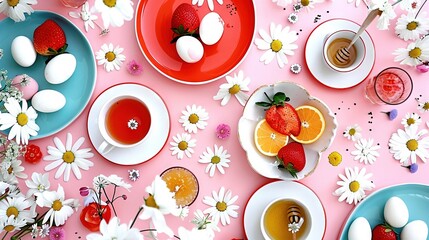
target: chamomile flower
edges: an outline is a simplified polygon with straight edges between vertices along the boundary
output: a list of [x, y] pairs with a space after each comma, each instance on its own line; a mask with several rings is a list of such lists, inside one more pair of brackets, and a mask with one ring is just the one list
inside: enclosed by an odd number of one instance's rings
[[372, 0], [370, 4], [369, 10], [373, 10], [378, 9], [382, 12], [378, 18], [377, 23], [377, 28], [380, 30], [387, 30], [390, 24], [390, 20], [396, 18], [396, 14], [393, 8], [392, 4], [390, 4], [388, 0]]
[[366, 169], [364, 168], [360, 169], [357, 167], [352, 168], [345, 168], [345, 175], [341, 174], [337, 175], [340, 177], [341, 181], [337, 181], [337, 183], [340, 187], [334, 191], [334, 195], [339, 197], [338, 201], [341, 202], [345, 200], [348, 204], [352, 204], [352, 203], [356, 204], [362, 200], [366, 195], [365, 191], [370, 191], [375, 187], [374, 183], [369, 179], [372, 177], [372, 173], [366, 174]]
[[126, 223], [120, 224], [120, 220], [116, 217], [114, 217], [108, 221], [110, 223], [106, 223], [105, 219], [102, 219], [102, 220], [100, 224], [100, 233], [92, 233], [86, 236], [86, 240], [93, 240], [114, 239], [124, 239], [143, 240], [143, 237], [139, 230], [135, 228], [130, 228]]
[[34, 12], [32, 5], [38, 4], [37, 0], [3, 0], [4, 1], [0, 1], [0, 12], [4, 14], [9, 17], [16, 22], [24, 21], [25, 19], [25, 14], [32, 15], [30, 14]]
[[36, 223], [32, 225], [31, 228], [31, 233], [30, 231], [31, 236], [33, 239], [37, 238], [38, 234], [39, 234], [39, 230], [37, 224], [38, 223]]
[[124, 21], [130, 21], [133, 17], [134, 14], [133, 3], [131, 0], [112, 0], [108, 1], [102, 0], [95, 0], [94, 5], [95, 10], [101, 14], [104, 26], [107, 29], [110, 25], [114, 27], [119, 27], [123, 25]]
[[415, 66], [420, 64], [423, 62], [429, 61], [429, 37], [426, 37], [422, 39], [418, 39], [414, 42], [410, 43], [407, 47], [408, 48], [400, 48], [395, 50], [393, 54], [397, 56], [394, 59], [395, 62], [400, 62], [400, 64], [405, 64], [411, 66]]
[[41, 228], [39, 232], [39, 236], [43, 238], [49, 236], [50, 226], [49, 224], [42, 224]]
[[[205, 0], [192, 0], [192, 5], [196, 5], [196, 4], [200, 7], [202, 6]], [[210, 11], [214, 11], [214, 0], [207, 0], [208, 8], [209, 6]], [[222, 5], [223, 4], [223, 0], [217, 0], [218, 4]]]
[[25, 221], [27, 223], [34, 223], [34, 219], [36, 216], [35, 214], [34, 216], [30, 210], [31, 205], [32, 207], [32, 203], [23, 196], [19, 196], [21, 197], [7, 197], [1, 201], [0, 202], [0, 219], [6, 219], [11, 216], [15, 216], [15, 218], [21, 219]]
[[98, 16], [94, 15], [94, 9], [92, 9], [90, 10], [88, 1], [87, 3], [86, 1], [82, 6], [80, 12], [69, 12], [69, 16], [73, 17], [74, 18], [80, 18], [82, 21], [83, 19], [85, 31], [86, 31], [87, 33], [90, 26], [93, 30], [95, 26], [94, 23], [94, 21], [98, 19]]
[[348, 126], [344, 132], [343, 131], [343, 136], [350, 140], [355, 141], [361, 138], [362, 137], [361, 132], [362, 132], [362, 128], [357, 124], [352, 125], [354, 126]]
[[408, 15], [402, 14], [400, 18], [398, 18], [395, 29], [395, 33], [402, 39], [406, 41], [411, 40], [415, 40], [419, 38], [419, 37], [428, 33], [429, 27], [429, 20], [426, 16], [426, 12], [423, 12], [422, 14], [416, 17], [414, 13], [408, 13]]
[[239, 206], [234, 204], [238, 198], [237, 195], [232, 198], [232, 192], [229, 190], [225, 192], [225, 188], [222, 186], [219, 192], [213, 191], [211, 196], [213, 197], [205, 196], [202, 202], [210, 206], [208, 209], [204, 210], [204, 213], [208, 213], [212, 217], [215, 224], [216, 224], [220, 221], [224, 226], [230, 224], [230, 217], [235, 218], [238, 216], [237, 210], [239, 209]]
[[240, 70], [238, 74], [234, 73], [234, 76], [226, 76], [227, 83], [224, 83], [220, 85], [219, 90], [216, 95], [212, 98], [215, 100], [221, 100], [222, 98], [221, 105], [224, 106], [230, 101], [231, 96], [235, 96], [236, 98], [242, 106], [244, 106], [249, 97], [245, 92], [249, 91], [248, 84], [249, 86], [250, 80], [248, 77], [244, 77], [243, 71]]
[[429, 112], [429, 101], [418, 101], [418, 108], [417, 106], [418, 110], [422, 113], [427, 112]]
[[41, 174], [36, 172], [32, 172], [31, 180], [26, 180], [25, 183], [28, 188], [28, 190], [26, 196], [28, 197], [32, 196], [36, 196], [42, 193], [50, 188], [49, 175], [49, 173]]
[[208, 114], [204, 108], [200, 106], [197, 107], [194, 103], [192, 106], [186, 106], [186, 110], [182, 111], [182, 115], [179, 120], [179, 121], [187, 132], [190, 133], [197, 133], [198, 129], [202, 130], [208, 125], [207, 121], [209, 118]]
[[80, 169], [87, 170], [93, 166], [93, 162], [87, 159], [94, 156], [90, 148], [79, 149], [85, 141], [84, 137], [80, 137], [73, 145], [72, 138], [72, 134], [67, 132], [66, 144], [64, 145], [58, 137], [53, 138], [56, 147], [48, 146], [48, 155], [44, 157], [44, 161], [50, 161], [52, 162], [45, 167], [45, 171], [50, 171], [58, 167], [55, 175], [55, 179], [60, 178], [64, 173], [64, 180], [65, 182], [69, 181], [70, 175], [71, 170], [77, 179], [81, 179], [82, 177]]
[[40, 128], [35, 122], [38, 115], [37, 114], [33, 107], [27, 105], [27, 101], [21, 99], [21, 106], [17, 99], [12, 98], [8, 98], [4, 106], [8, 112], [4, 113], [0, 113], [0, 130], [5, 130], [11, 128], [8, 137], [9, 140], [15, 138], [18, 144], [28, 144], [29, 136], [37, 136], [37, 132]]
[[363, 138], [359, 139], [355, 145], [356, 150], [352, 151], [351, 154], [355, 156], [354, 159], [360, 162], [364, 162], [366, 164], [373, 164], [376, 160], [379, 155], [378, 151], [381, 147], [378, 145], [373, 145], [374, 140], [373, 139], [369, 139], [367, 140]]
[[426, 159], [429, 158], [429, 137], [422, 137], [428, 133], [428, 129], [423, 129], [419, 131], [417, 126], [412, 126], [404, 130], [400, 129], [393, 133], [389, 141], [389, 145], [390, 151], [395, 159], [400, 161], [401, 165], [408, 166], [416, 162], [416, 158], [418, 157], [424, 162], [426, 162]]
[[225, 168], [229, 167], [229, 161], [230, 163], [229, 157], [232, 155], [228, 154], [228, 153], [226, 149], [224, 150], [223, 146], [218, 147], [215, 143], [214, 148], [214, 149], [207, 147], [205, 153], [204, 151], [200, 157], [199, 161], [199, 163], [208, 164], [205, 170], [206, 173], [209, 173], [210, 177], [213, 177], [216, 169], [222, 174], [226, 174], [225, 173], [224, 167]]
[[[306, 9], [307, 11], [308, 12], [315, 8], [315, 4], [324, 2], [324, 0], [296, 0], [296, 3], [300, 5], [300, 7]], [[357, 0], [355, 1], [359, 1], [361, 0]]]
[[193, 147], [197, 146], [196, 145], [196, 140], [192, 139], [191, 135], [186, 133], [181, 133], [183, 134], [178, 134], [174, 136], [173, 137], [174, 142], [170, 142], [171, 147], [170, 148], [171, 152], [172, 150], [172, 155], [177, 155], [177, 159], [183, 159], [184, 155], [185, 155], [189, 158], [191, 157], [194, 152]]
[[294, 50], [298, 48], [297, 44], [293, 44], [298, 38], [295, 31], [290, 31], [289, 25], [283, 28], [281, 24], [276, 25], [273, 23], [270, 24], [270, 35], [264, 30], [260, 28], [259, 34], [262, 39], [255, 39], [255, 43], [258, 49], [266, 51], [259, 59], [263, 63], [268, 64], [275, 58], [277, 58], [277, 61], [280, 68], [283, 68], [288, 62], [287, 55], [294, 55]]
[[109, 45], [105, 44], [102, 45], [100, 50], [96, 52], [96, 57], [98, 65], [103, 65], [105, 70], [108, 72], [110, 72], [114, 70], [120, 70], [122, 64], [125, 60], [127, 58], [121, 53], [125, 50], [117, 45], [115, 48], [111, 42]]
[[291, 4], [292, 4], [292, 0], [272, 0], [272, 2], [277, 4], [277, 6], [283, 7], [283, 8]]
[[405, 127], [403, 128], [408, 128], [412, 126], [418, 126], [422, 123], [422, 119], [421, 118], [417, 113], [407, 113], [403, 119], [401, 120], [401, 124]]
[[18, 178], [24, 179], [28, 177], [24, 172], [25, 168], [21, 166], [22, 162], [21, 160], [13, 159], [10, 161], [4, 161], [0, 163], [1, 180], [12, 184], [18, 183]]
[[26, 221], [23, 219], [17, 218], [13, 215], [10, 215], [9, 217], [0, 221], [0, 229], [3, 231], [9, 232], [13, 232], [19, 230], [25, 226], [26, 225]]

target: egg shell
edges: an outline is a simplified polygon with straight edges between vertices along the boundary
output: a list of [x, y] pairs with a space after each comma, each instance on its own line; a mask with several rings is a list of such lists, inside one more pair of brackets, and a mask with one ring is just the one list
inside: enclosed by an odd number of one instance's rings
[[371, 240], [372, 236], [372, 231], [369, 223], [366, 218], [362, 217], [357, 217], [351, 224], [348, 231], [348, 240]]
[[176, 49], [178, 54], [182, 60], [188, 63], [194, 63], [200, 61], [204, 54], [204, 50], [203, 46], [199, 40], [194, 37], [190, 36], [181, 36], [176, 42]]
[[45, 89], [47, 90], [42, 90], [36, 93], [32, 98], [31, 103], [34, 109], [40, 112], [46, 113], [50, 113], [55, 112], [59, 110], [64, 107], [66, 103], [66, 99], [63, 94], [55, 90], [49, 89]]
[[70, 78], [73, 74], [76, 68], [76, 59], [72, 54], [68, 53], [64, 53], [56, 56], [49, 61], [45, 68], [44, 74], [45, 78], [49, 83], [54, 84], [60, 84], [64, 82]]
[[409, 212], [407, 206], [403, 200], [400, 198], [395, 196], [390, 198], [389, 198], [385, 204], [384, 209], [384, 218], [389, 225], [395, 228], [400, 228], [404, 226], [407, 224], [409, 217]]
[[402, 240], [426, 240], [428, 235], [428, 229], [427, 225], [424, 221], [420, 220], [414, 220], [407, 224], [402, 230], [400, 235], [401, 239]]
[[[39, 88], [37, 81], [35, 80], [31, 77], [25, 74], [15, 76], [12, 80], [12, 85], [13, 83], [15, 87], [23, 93], [23, 99], [27, 100], [31, 99], [38, 90], [38, 86]], [[23, 78], [27, 78], [27, 84], [24, 86], [20, 84], [23, 80]]]
[[217, 43], [220, 39], [222, 36], [224, 32], [224, 22], [223, 20], [218, 13], [214, 12], [211, 12], [206, 15], [205, 15], [201, 21], [199, 29], [199, 34], [202, 42], [207, 45], [213, 45]]
[[23, 67], [29, 67], [33, 65], [36, 60], [37, 54], [34, 48], [34, 46], [31, 40], [25, 36], [18, 36], [16, 37], [15, 37], [11, 44], [11, 52], [12, 56], [16, 63]]

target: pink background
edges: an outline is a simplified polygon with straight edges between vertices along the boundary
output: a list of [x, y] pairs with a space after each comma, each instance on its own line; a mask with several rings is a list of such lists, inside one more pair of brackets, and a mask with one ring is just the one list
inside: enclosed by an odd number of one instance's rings
[[[118, 215], [122, 222], [130, 221], [147, 195], [143, 189], [153, 181], [154, 176], [173, 166], [183, 166], [194, 172], [198, 178], [200, 185], [199, 197], [190, 207], [190, 216], [184, 221], [170, 217], [166, 218], [169, 225], [177, 234], [177, 227], [181, 225], [190, 228], [190, 223], [194, 210], [209, 208], [202, 202], [203, 196], [211, 196], [211, 191], [218, 191], [223, 186], [239, 197], [235, 204], [239, 205], [238, 218], [232, 219], [230, 225], [220, 226], [221, 232], [216, 234], [216, 239], [245, 238], [242, 221], [246, 204], [251, 195], [261, 186], [272, 181], [255, 173], [251, 168], [239, 143], [237, 135], [237, 124], [243, 109], [236, 99], [231, 99], [227, 106], [221, 106], [219, 101], [214, 101], [213, 97], [222, 83], [226, 82], [225, 78], [205, 85], [193, 86], [181, 84], [170, 80], [157, 72], [146, 60], [139, 49], [135, 36], [134, 19], [119, 28], [110, 28], [111, 32], [106, 36], [98, 36], [99, 28], [85, 33], [95, 53], [103, 43], [110, 43], [124, 47], [125, 63], [133, 59], [140, 63], [145, 71], [139, 76], [131, 76], [124, 65], [120, 70], [107, 73], [102, 66], [98, 66], [96, 87], [90, 103], [104, 90], [110, 86], [125, 82], [136, 82], [154, 89], [164, 100], [169, 110], [171, 121], [171, 131], [166, 144], [159, 154], [146, 163], [134, 166], [119, 166], [104, 159], [93, 149], [95, 156], [91, 159], [95, 165], [88, 171], [83, 171], [83, 180], [76, 180], [73, 174], [70, 181], [54, 180], [55, 169], [49, 174], [53, 189], [60, 183], [66, 190], [66, 198], [80, 198], [78, 189], [82, 186], [91, 186], [93, 177], [99, 174], [117, 174], [132, 184], [131, 193], [121, 191], [129, 196], [127, 201], [118, 201], [117, 207]], [[259, 38], [258, 29], [269, 31], [270, 22], [289, 26], [300, 34], [297, 43], [299, 47], [285, 68], [280, 69], [275, 61], [266, 66], [258, 60], [263, 53], [253, 44], [245, 60], [230, 75], [241, 70], [251, 79], [249, 95], [261, 85], [275, 83], [281, 81], [292, 81], [304, 86], [310, 93], [324, 101], [336, 115], [339, 124], [336, 137], [331, 147], [323, 153], [320, 163], [314, 173], [300, 182], [315, 191], [325, 208], [327, 223], [324, 239], [336, 239], [353, 206], [339, 201], [331, 193], [337, 188], [338, 174], [344, 174], [344, 167], [365, 167], [374, 174], [372, 178], [376, 186], [375, 190], [400, 183], [429, 183], [426, 176], [429, 166], [418, 160], [420, 170], [412, 175], [396, 161], [388, 151], [388, 141], [392, 133], [402, 127], [400, 122], [407, 112], [417, 112], [417, 103], [413, 98], [420, 97], [425, 100], [429, 100], [429, 91], [427, 85], [428, 74], [421, 74], [411, 67], [402, 67], [412, 75], [415, 88], [409, 100], [397, 107], [373, 105], [364, 98], [364, 83], [350, 89], [338, 90], [329, 88], [319, 83], [309, 72], [304, 59], [305, 41], [313, 29], [322, 22], [334, 18], [346, 18], [361, 23], [366, 15], [366, 7], [362, 2], [359, 7], [344, 1], [329, 1], [317, 5], [310, 13], [304, 10], [299, 13], [299, 21], [293, 25], [286, 21], [292, 7], [284, 10], [268, 0], [254, 1], [257, 20], [255, 37]], [[203, 106], [209, 114], [208, 127], [192, 136], [198, 141], [192, 158], [176, 159], [168, 148], [173, 136], [184, 131], [178, 120], [186, 106], [193, 104]], [[378, 31], [373, 23], [368, 29], [376, 47], [376, 60], [371, 76], [390, 66], [400, 66], [394, 62], [392, 52], [398, 48], [406, 47], [407, 43], [396, 37], [394, 33], [395, 20], [391, 22], [390, 31]], [[381, 145], [380, 156], [372, 166], [354, 161], [350, 153], [355, 149], [353, 142], [343, 137], [342, 133], [346, 127], [358, 123], [363, 129], [362, 134], [364, 138], [372, 138]], [[200, 156], [207, 146], [212, 147], [215, 144], [224, 146], [231, 155], [231, 163], [224, 176], [217, 172], [213, 178], [204, 173], [205, 165], [197, 163]], [[72, 133], [75, 141], [80, 135], [87, 139], [82, 147], [92, 147], [86, 129], [89, 104], [80, 116], [69, 126], [55, 135], [64, 142], [68, 132]], [[62, 15], [72, 21], [84, 32], [83, 21], [69, 17], [68, 12], [76, 10], [62, 6], [59, 1], [41, 1], [33, 7], [37, 10], [49, 10]], [[66, 222], [67, 239], [84, 239], [89, 232], [81, 225], [78, 211]], [[227, 140], [216, 139], [215, 132], [216, 126], [221, 123], [229, 124], [233, 132]], [[335, 168], [329, 164], [326, 156], [333, 151], [339, 151], [343, 156], [343, 162]], [[43, 154], [47, 155], [46, 146], [53, 145], [52, 136], [45, 139], [30, 141], [43, 149]], [[32, 171], [42, 172], [47, 163], [43, 161], [36, 165], [25, 164], [27, 174], [31, 176]], [[128, 180], [129, 169], [139, 169], [141, 177], [135, 183]], [[394, 121], [390, 121], [382, 111], [388, 111], [394, 108], [398, 109], [399, 115]], [[294, 75], [288, 67], [297, 62], [303, 66], [302, 72]], [[148, 221], [138, 220], [136, 226], [142, 229], [149, 227]], [[421, 114], [424, 122], [429, 121], [429, 113]], [[315, 24], [314, 19], [319, 13], [322, 18]], [[374, 118], [370, 119], [369, 112], [373, 113]], [[94, 3], [90, 0], [90, 7]], [[103, 24], [99, 18], [98, 23]], [[429, 10], [427, 5], [424, 10]], [[134, 1], [136, 7], [138, 2]]]

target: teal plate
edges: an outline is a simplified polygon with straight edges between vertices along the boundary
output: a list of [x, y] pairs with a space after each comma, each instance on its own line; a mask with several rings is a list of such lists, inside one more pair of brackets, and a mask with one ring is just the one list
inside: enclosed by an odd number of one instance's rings
[[[8, 70], [8, 77], [12, 78], [17, 75], [26, 74], [38, 81], [39, 91], [45, 89], [52, 89], [61, 92], [66, 98], [66, 105], [59, 111], [52, 113], [39, 113], [36, 122], [40, 128], [38, 135], [29, 139], [38, 139], [50, 136], [62, 130], [74, 121], [83, 111], [88, 104], [94, 90], [96, 81], [96, 64], [92, 49], [89, 42], [84, 35], [75, 25], [65, 18], [52, 12], [42, 11], [35, 11], [32, 15], [27, 15], [25, 21], [15, 23], [11, 18], [6, 18], [0, 22], [0, 48], [4, 50], [4, 56], [0, 60], [0, 69]], [[77, 60], [77, 65], [74, 73], [71, 78], [62, 84], [54, 85], [47, 82], [44, 77], [44, 70], [46, 57], [38, 55], [35, 63], [31, 66], [27, 68], [21, 67], [13, 60], [10, 49], [11, 44], [14, 38], [21, 35], [25, 36], [32, 40], [34, 30], [46, 20], [50, 18], [57, 22], [63, 29], [66, 35], [68, 46], [67, 51], [75, 56]]]
[[[402, 199], [407, 206], [409, 213], [409, 222], [416, 220], [424, 220], [429, 226], [429, 186], [420, 184], [402, 184], [384, 188], [373, 193], [357, 205], [351, 213], [344, 225], [339, 237], [340, 240], [348, 240], [348, 231], [351, 224], [357, 217], [365, 217], [368, 221], [372, 229], [379, 224], [384, 223], [384, 215], [383, 217], [384, 206], [387, 200], [391, 197], [396, 196]], [[396, 229], [396, 232], [400, 233], [402, 229]]]

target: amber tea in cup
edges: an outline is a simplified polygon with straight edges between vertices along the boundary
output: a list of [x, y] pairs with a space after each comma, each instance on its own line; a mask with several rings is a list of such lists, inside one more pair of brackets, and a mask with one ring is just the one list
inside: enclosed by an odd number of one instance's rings
[[337, 38], [332, 41], [329, 45], [327, 49], [327, 55], [328, 59], [331, 63], [337, 67], [342, 68], [346, 68], [352, 65], [355, 61], [357, 56], [356, 48], [353, 44], [348, 50], [350, 54], [347, 58], [343, 58], [341, 54], [337, 54], [341, 49], [346, 48], [348, 47], [351, 41], [350, 39], [344, 38]]

